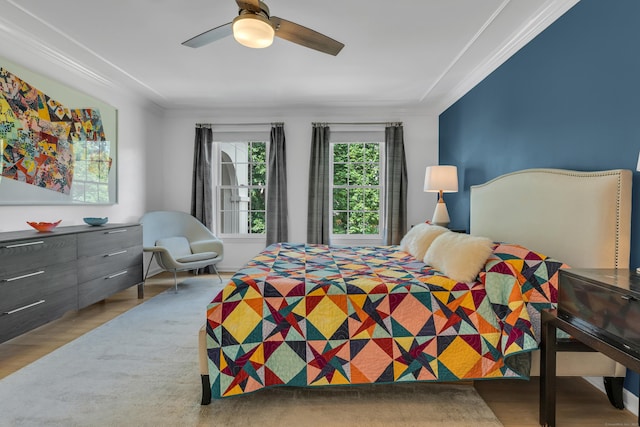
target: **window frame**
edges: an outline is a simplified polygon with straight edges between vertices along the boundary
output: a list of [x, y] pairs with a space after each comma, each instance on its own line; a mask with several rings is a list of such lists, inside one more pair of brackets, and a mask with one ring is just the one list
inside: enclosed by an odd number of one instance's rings
[[[372, 244], [381, 243], [384, 237], [385, 209], [385, 179], [386, 175], [385, 160], [385, 147], [384, 132], [340, 132], [332, 133], [329, 154], [329, 238], [331, 244]], [[379, 206], [378, 213], [379, 217], [378, 234], [334, 234], [334, 190], [338, 188], [375, 188], [379, 189]], [[377, 186], [363, 185], [334, 185], [334, 171], [335, 164], [334, 149], [337, 144], [369, 144], [377, 144], [379, 151], [379, 178]], [[352, 212], [348, 208], [346, 212]]]
[[[249, 240], [262, 241], [266, 239], [266, 229], [264, 233], [250, 233], [250, 223], [246, 232], [225, 232], [223, 228], [223, 211], [220, 205], [224, 190], [232, 189], [247, 190], [247, 203], [250, 203], [251, 189], [260, 189], [264, 191], [264, 219], [266, 228], [266, 216], [268, 169], [269, 147], [270, 143], [269, 130], [262, 132], [258, 131], [220, 132], [214, 132], [213, 139], [213, 153], [212, 157], [213, 165], [213, 203], [214, 221], [218, 236], [224, 239], [233, 240], [237, 239], [245, 241]], [[265, 168], [264, 185], [222, 185], [223, 164], [230, 164], [222, 161], [224, 143], [245, 144], [248, 153], [250, 143], [265, 143], [265, 155], [264, 164]], [[250, 173], [251, 165], [263, 163], [253, 163], [247, 157], [247, 162], [238, 162], [234, 158], [232, 163], [235, 167], [240, 164], [246, 165], [248, 181], [251, 179]], [[251, 210], [251, 205], [246, 211], [236, 211], [240, 214], [245, 213], [248, 221], [251, 212], [257, 210]]]

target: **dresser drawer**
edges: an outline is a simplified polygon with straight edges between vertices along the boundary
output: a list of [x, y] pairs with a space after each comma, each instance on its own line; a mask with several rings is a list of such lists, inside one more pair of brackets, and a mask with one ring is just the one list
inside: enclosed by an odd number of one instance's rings
[[114, 250], [110, 252], [89, 257], [82, 257], [78, 259], [78, 282], [81, 283], [122, 271], [129, 267], [142, 262], [142, 245]]
[[[88, 227], [84, 225], [61, 227], [50, 233], [35, 233], [30, 230], [0, 233], [0, 342], [10, 339], [59, 317], [68, 311], [78, 309], [104, 299], [114, 293], [142, 282], [142, 226], [138, 224], [109, 224], [99, 227]], [[78, 304], [82, 297], [82, 305]]]
[[142, 228], [139, 224], [114, 228], [104, 229], [78, 234], [77, 255], [79, 257], [102, 255], [118, 251], [125, 248], [142, 245]]
[[76, 235], [61, 235], [59, 236], [50, 236], [39, 238], [38, 237], [0, 243], [0, 279], [4, 277], [10, 276], [17, 272], [21, 272], [43, 266], [70, 261], [76, 258]]
[[0, 342], [5, 341], [44, 324], [61, 316], [66, 312], [77, 308], [77, 295], [75, 287], [70, 287], [51, 294], [43, 295], [36, 298], [28, 304], [13, 308], [10, 310], [0, 310]]
[[86, 282], [79, 283], [78, 288], [78, 302], [79, 308], [83, 308], [96, 302], [102, 300], [115, 293], [142, 282], [142, 262], [141, 258], [142, 254], [140, 254], [140, 259], [133, 264], [125, 268]]
[[68, 288], [74, 288], [77, 286], [76, 273], [76, 260], [68, 262], [56, 264], [35, 269], [20, 271], [10, 276], [4, 276], [0, 277], [0, 312], [9, 311], [32, 303], [45, 297], [46, 296]]

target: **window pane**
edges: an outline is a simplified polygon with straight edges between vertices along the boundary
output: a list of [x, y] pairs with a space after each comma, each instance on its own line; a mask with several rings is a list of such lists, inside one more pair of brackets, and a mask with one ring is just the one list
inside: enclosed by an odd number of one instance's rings
[[364, 220], [362, 212], [350, 212], [348, 218], [349, 218], [348, 227], [348, 234], [363, 234], [364, 230]]
[[348, 172], [349, 168], [348, 164], [334, 164], [334, 174], [333, 181], [334, 185], [348, 185]]
[[76, 161], [74, 167], [74, 186], [77, 184], [76, 180], [82, 181], [86, 181], [87, 167], [87, 163], [83, 161]]
[[232, 163], [237, 161], [237, 143], [220, 143], [221, 152], [224, 154], [221, 157], [221, 163]]
[[379, 144], [370, 143], [366, 143], [368, 144], [365, 144], [365, 160], [371, 162], [379, 162], [380, 157], [379, 154]]
[[250, 185], [260, 185], [262, 186], [266, 184], [266, 164], [264, 163], [251, 164], [251, 180]]
[[354, 185], [361, 186], [365, 184], [364, 179], [364, 175], [365, 169], [364, 164], [358, 163], [355, 164], [351, 163], [349, 171], [349, 185], [354, 186]]
[[252, 211], [253, 210], [266, 210], [265, 197], [265, 193], [264, 189], [251, 189], [250, 192], [251, 196], [250, 201]]
[[98, 186], [98, 201], [102, 203], [107, 203], [109, 200], [109, 190], [108, 185], [102, 184]]
[[361, 188], [353, 188], [355, 189], [350, 189], [349, 194], [349, 208], [351, 211], [358, 210], [364, 210], [364, 202], [365, 202], [364, 198], [365, 190]]
[[252, 142], [249, 148], [249, 161], [256, 163], [266, 163], [266, 142]]
[[83, 182], [74, 182], [73, 185], [74, 185], [73, 200], [76, 201], [84, 201], [85, 199], [85, 188], [86, 184]]
[[349, 160], [352, 162], [360, 162], [364, 161], [364, 144], [358, 143], [351, 143], [353, 144], [349, 144]]
[[367, 189], [363, 191], [365, 191], [365, 195], [364, 210], [369, 211], [378, 211], [380, 206], [379, 205], [379, 199], [380, 189]]
[[265, 211], [253, 211], [250, 215], [251, 218], [250, 231], [251, 234], [265, 234]]
[[339, 143], [334, 145], [334, 162], [348, 162], [348, 156], [349, 144]]
[[368, 164], [365, 170], [365, 184], [368, 185], [372, 185], [376, 186], [379, 185], [379, 164]]
[[347, 234], [347, 212], [334, 212], [333, 219], [333, 234]]
[[364, 212], [365, 230], [365, 234], [379, 234], [379, 216], [378, 212]]
[[333, 189], [333, 210], [348, 210], [348, 190], [343, 188]]

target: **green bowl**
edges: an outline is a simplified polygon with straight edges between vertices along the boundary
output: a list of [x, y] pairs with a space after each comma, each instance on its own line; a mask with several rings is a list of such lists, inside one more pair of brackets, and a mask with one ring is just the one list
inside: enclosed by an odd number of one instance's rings
[[108, 217], [101, 218], [91, 217], [86, 217], [82, 220], [87, 224], [93, 226], [98, 226], [106, 224], [108, 221]]

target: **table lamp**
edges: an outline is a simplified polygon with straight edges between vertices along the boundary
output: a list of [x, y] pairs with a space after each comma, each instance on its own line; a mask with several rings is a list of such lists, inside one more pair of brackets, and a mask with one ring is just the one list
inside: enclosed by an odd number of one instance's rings
[[458, 192], [457, 166], [439, 165], [437, 166], [430, 166], [426, 168], [424, 186], [424, 192], [439, 192], [439, 198], [432, 219], [433, 224], [445, 227], [449, 224], [450, 219], [446, 205], [443, 198], [443, 192]]

